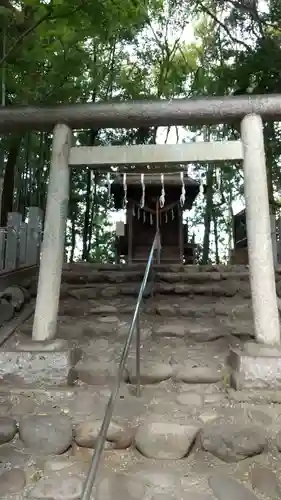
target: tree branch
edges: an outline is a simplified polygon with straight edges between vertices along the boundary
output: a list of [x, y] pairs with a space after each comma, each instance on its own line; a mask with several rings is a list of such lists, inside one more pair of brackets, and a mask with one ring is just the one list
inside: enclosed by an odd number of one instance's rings
[[72, 10], [62, 15], [54, 16], [53, 15], [53, 8], [52, 4], [50, 4], [46, 6], [47, 10], [47, 12], [22, 33], [19, 37], [9, 49], [5, 55], [0, 60], [0, 66], [2, 66], [6, 61], [12, 52], [20, 45], [22, 41], [34, 31], [36, 30], [36, 28], [48, 19], [52, 18], [53, 19], [57, 19], [61, 17], [68, 17], [69, 15], [74, 13], [80, 9], [81, 5], [82, 4], [80, 4]]
[[50, 17], [52, 13], [51, 10], [48, 12], [38, 20], [34, 23], [19, 36], [19, 37], [9, 49], [5, 55], [0, 59], [0, 66], [2, 66], [6, 61], [10, 55], [20, 44], [26, 37], [30, 34], [41, 24]]
[[210, 16], [220, 27], [224, 29], [224, 30], [231, 40], [233, 42], [240, 44], [245, 47], [247, 51], [252, 51], [251, 47], [242, 40], [240, 40], [233, 36], [228, 28], [223, 22], [218, 19], [216, 15], [209, 10], [200, 0], [197, 0], [197, 2], [201, 8], [203, 12]]

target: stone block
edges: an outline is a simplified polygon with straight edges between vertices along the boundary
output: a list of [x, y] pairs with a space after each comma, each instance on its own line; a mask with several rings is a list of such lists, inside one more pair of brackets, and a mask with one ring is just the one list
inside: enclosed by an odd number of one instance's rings
[[246, 343], [243, 349], [231, 348], [230, 351], [228, 361], [231, 369], [230, 384], [235, 390], [248, 389], [269, 389], [273, 390], [281, 388], [281, 351], [278, 347], [252, 343]]
[[74, 367], [81, 357], [81, 350], [58, 345], [56, 350], [53, 342], [49, 350], [47, 344], [43, 342], [42, 349], [38, 341], [36, 346], [29, 350], [25, 347], [12, 350], [4, 350], [0, 352], [0, 385], [5, 383], [17, 385], [25, 385], [37, 387], [47, 385], [47, 386], [54, 385], [72, 385], [77, 378], [77, 373]]

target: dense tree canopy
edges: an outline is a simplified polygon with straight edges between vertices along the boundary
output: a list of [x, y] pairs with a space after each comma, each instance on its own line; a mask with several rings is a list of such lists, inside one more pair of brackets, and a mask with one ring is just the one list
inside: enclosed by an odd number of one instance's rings
[[[0, 29], [1, 99], [4, 106], [39, 103], [46, 104], [183, 97], [209, 95], [224, 95], [248, 93], [281, 93], [281, 0], [73, 0], [0, 0]], [[238, 202], [243, 202], [243, 172], [237, 164], [194, 166], [189, 167], [193, 177], [207, 181], [208, 189], [203, 203], [201, 198], [192, 212], [192, 224], [202, 251], [199, 257], [203, 262], [226, 259], [232, 243], [232, 214]], [[110, 206], [105, 175], [92, 173], [86, 169], [72, 171], [67, 238], [68, 258], [104, 260], [112, 257], [112, 233], [109, 223]], [[2, 201], [2, 225], [6, 224], [7, 212], [13, 210], [25, 211], [32, 203], [45, 207], [52, 136], [46, 133], [28, 133], [21, 136], [11, 134], [1, 137], [2, 159], [1, 163], [4, 182]], [[233, 126], [200, 127], [160, 130], [90, 130], [74, 132], [78, 142], [83, 145], [150, 143], [158, 141], [189, 141], [200, 135], [208, 141], [239, 137], [239, 127]], [[265, 135], [268, 164], [269, 195], [272, 210], [278, 211], [281, 186], [280, 163], [280, 124], [265, 123]]]

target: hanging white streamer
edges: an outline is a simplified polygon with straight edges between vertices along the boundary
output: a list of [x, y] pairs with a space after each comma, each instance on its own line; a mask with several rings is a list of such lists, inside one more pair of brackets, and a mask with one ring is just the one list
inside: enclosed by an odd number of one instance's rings
[[153, 222], [153, 217], [151, 213], [150, 214], [150, 223], [152, 226]]
[[172, 220], [174, 220], [174, 210], [172, 209], [171, 213], [172, 211]]
[[180, 201], [181, 207], [184, 207], [185, 203], [186, 196], [186, 192], [184, 178], [184, 172], [181, 172], [180, 175], [182, 186], [182, 190], [180, 198]]
[[124, 173], [123, 176], [123, 187], [124, 191], [123, 208], [125, 209], [127, 205], [127, 188], [126, 173]]
[[147, 212], [143, 211], [143, 223], [147, 222], [146, 221], [146, 213]]
[[142, 209], [144, 207], [145, 203], [145, 186], [144, 175], [142, 172], [141, 176], [141, 180], [142, 192], [141, 202], [140, 204]]
[[159, 199], [160, 208], [163, 208], [165, 204], [165, 195], [164, 178], [164, 174], [161, 174], [161, 184], [162, 188], [161, 191], [161, 195]]
[[166, 211], [165, 216], [165, 223], [169, 222], [168, 221], [168, 214]]

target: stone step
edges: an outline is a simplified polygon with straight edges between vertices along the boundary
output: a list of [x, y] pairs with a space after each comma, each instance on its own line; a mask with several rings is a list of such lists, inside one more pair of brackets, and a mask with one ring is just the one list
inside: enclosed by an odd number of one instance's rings
[[[187, 274], [198, 273], [215, 273], [230, 274], [249, 273], [249, 266], [245, 265], [192, 265], [170, 264], [165, 263], [165, 264], [152, 264], [152, 270], [158, 273], [183, 273]], [[144, 272], [146, 264], [111, 264], [83, 263], [76, 262], [78, 263], [66, 264], [63, 265], [63, 272], [68, 273], [72, 273], [87, 274], [92, 271], [96, 273], [103, 273], [107, 274], [111, 272], [119, 272], [123, 273], [130, 272]], [[276, 275], [281, 275], [281, 265], [278, 265], [276, 269]]]
[[[141, 316], [141, 333], [146, 339], [151, 336], [155, 338], [183, 338], [187, 339], [191, 342], [204, 342], [213, 341], [221, 337], [226, 337], [232, 335], [239, 337], [254, 336], [253, 324], [251, 316], [244, 315], [243, 310], [240, 317], [239, 308], [236, 313], [234, 308], [231, 318], [225, 314], [225, 310], [221, 310], [221, 316], [219, 306], [213, 308], [213, 312], [209, 309], [209, 314], [206, 319], [207, 310], [196, 308], [192, 309], [187, 306], [187, 310], [183, 308], [182, 315], [173, 316], [163, 316], [143, 313]], [[58, 326], [57, 335], [64, 338], [70, 337], [79, 339], [83, 335], [87, 338], [94, 338], [100, 335], [109, 338], [114, 334], [124, 338], [129, 329], [132, 319], [132, 315], [128, 314], [108, 314], [108, 312], [85, 315], [81, 314], [83, 309], [78, 310], [80, 316], [72, 316], [76, 318], [74, 323], [70, 321], [65, 322], [66, 316], [64, 314], [69, 312], [69, 304], [66, 309], [62, 307], [60, 319]], [[32, 320], [20, 328], [21, 331], [31, 335], [32, 325]]]
[[[194, 269], [184, 269], [181, 271], [167, 271], [167, 267], [165, 271], [160, 271], [152, 268], [153, 280], [157, 282], [180, 283], [182, 282], [192, 284], [202, 284], [210, 282], [224, 282], [227, 280], [249, 281], [249, 275], [248, 270], [236, 270], [230, 271], [226, 269], [220, 272], [216, 270], [210, 271], [200, 271], [198, 268]], [[103, 283], [115, 283], [140, 282], [144, 275], [144, 270], [113, 270], [105, 271], [88, 269], [87, 272], [83, 272], [73, 269], [75, 270], [64, 270], [62, 276], [62, 282], [76, 286]], [[281, 280], [281, 275], [280, 274], [276, 274], [276, 280]]]
[[[239, 296], [250, 299], [251, 295], [248, 273], [242, 271], [238, 273], [230, 272], [221, 273], [215, 272], [177, 273], [165, 272], [157, 273], [149, 280], [144, 293], [144, 297], [148, 297], [152, 295], [182, 295], [187, 296], [198, 295], [220, 297], [228, 297]], [[68, 277], [64, 276], [61, 291], [61, 297], [72, 296], [78, 300], [122, 296], [120, 295], [137, 297], [139, 293], [142, 277], [142, 273], [129, 272], [121, 273], [113, 272], [108, 274], [106, 277], [104, 272], [98, 278], [95, 273], [90, 273], [84, 276], [71, 272]], [[279, 296], [281, 295], [281, 275], [276, 274], [276, 289]]]
[[[158, 272], [208, 272], [244, 272], [248, 270], [248, 265], [192, 265], [170, 264], [164, 264], [153, 264], [152, 269]], [[124, 272], [125, 271], [144, 271], [146, 265], [145, 263], [131, 264], [104, 264], [96, 263], [77, 262], [69, 264], [63, 264], [63, 271], [84, 273], [86, 274], [92, 270], [97, 272], [118, 271]], [[277, 272], [281, 273], [281, 266], [277, 268]]]
[[[172, 283], [166, 282], [149, 282], [144, 293], [144, 298], [151, 296], [165, 295], [176, 296], [174, 295], [192, 296], [197, 295], [219, 297], [227, 297], [240, 296], [246, 298], [251, 298], [250, 285], [245, 281], [232, 280], [231, 279], [218, 282], [211, 282], [201, 283], [176, 282]], [[99, 298], [105, 298], [122, 296], [128, 296], [137, 297], [139, 293], [141, 282], [122, 283], [121, 282], [107, 283], [83, 284], [79, 285], [65, 284], [64, 282], [61, 290], [61, 298], [69, 296], [75, 298], [80, 301], [85, 300]]]
[[[164, 267], [154, 267], [143, 296], [148, 297], [152, 295], [201, 296], [225, 297], [240, 296], [246, 298], [251, 298], [248, 270], [246, 266], [173, 266]], [[92, 264], [83, 263], [64, 266], [62, 278], [61, 297], [72, 296], [82, 301], [96, 298], [115, 297], [120, 296], [137, 297], [139, 292], [144, 273], [144, 267], [126, 266], [96, 266]], [[281, 297], [281, 269], [276, 274], [276, 286], [277, 294]], [[31, 295], [36, 295], [37, 283], [35, 278], [30, 283]]]
[[[196, 301], [176, 304], [171, 302], [170, 305], [163, 301], [153, 303], [145, 302], [142, 305], [142, 315], [148, 315], [147, 322], [159, 323], [159, 319], [177, 318], [186, 322], [190, 321], [201, 320], [198, 329], [202, 326], [202, 319], [204, 321], [204, 317], [216, 319], [216, 318], [224, 320], [228, 317], [230, 323], [236, 324], [236, 329], [239, 329], [239, 321], [243, 328], [243, 323], [248, 320], [248, 327], [251, 328], [252, 322], [252, 312], [251, 305], [248, 301], [241, 305], [213, 303], [209, 304], [198, 304]], [[116, 316], [129, 316], [127, 321], [131, 320], [137, 304], [122, 304], [117, 306], [105, 303], [98, 304], [97, 301], [92, 300], [80, 302], [70, 299], [61, 301], [59, 309], [59, 316], [63, 318], [67, 316], [73, 318], [86, 317], [92, 317], [95, 322], [97, 317], [104, 323], [110, 323], [116, 321]]]

